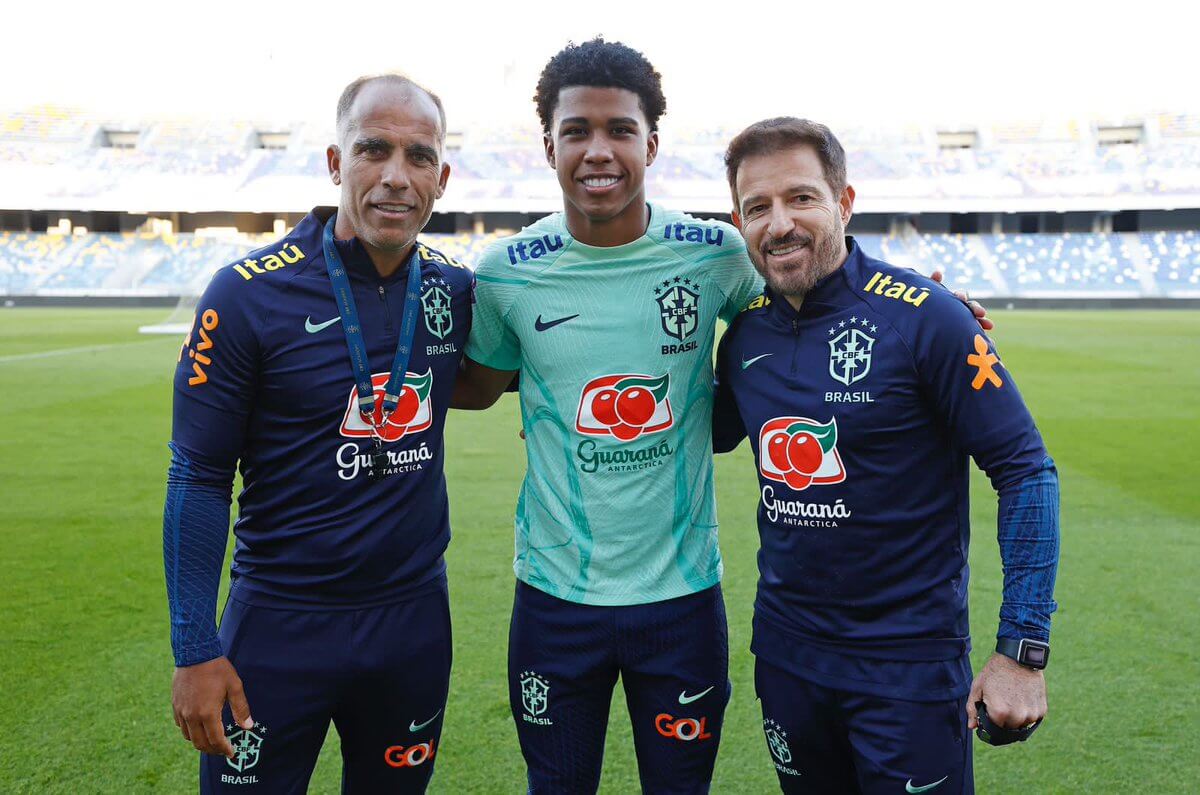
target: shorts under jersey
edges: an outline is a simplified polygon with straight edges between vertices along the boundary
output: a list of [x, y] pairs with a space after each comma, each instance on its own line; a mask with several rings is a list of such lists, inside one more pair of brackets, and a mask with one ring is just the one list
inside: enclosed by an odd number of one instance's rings
[[712, 349], [717, 318], [732, 319], [762, 288], [741, 240], [733, 226], [651, 206], [647, 233], [628, 245], [595, 248], [572, 238], [559, 212], [492, 246], [478, 263], [474, 321], [465, 354], [486, 367], [520, 371], [520, 398], [529, 464], [516, 509], [515, 573], [520, 580], [557, 597], [585, 604], [611, 605], [638, 604], [674, 598], [713, 586], [721, 577], [711, 458]]

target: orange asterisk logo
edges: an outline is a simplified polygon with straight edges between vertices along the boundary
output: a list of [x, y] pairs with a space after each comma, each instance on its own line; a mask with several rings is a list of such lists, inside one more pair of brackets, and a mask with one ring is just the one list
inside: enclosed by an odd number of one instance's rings
[[978, 368], [971, 385], [973, 390], [980, 391], [987, 382], [998, 388], [1003, 386], [1003, 381], [995, 370], [995, 366], [1000, 363], [999, 358], [988, 350], [987, 338], [980, 334], [976, 334], [974, 338], [974, 346], [976, 353], [967, 355], [967, 364]]

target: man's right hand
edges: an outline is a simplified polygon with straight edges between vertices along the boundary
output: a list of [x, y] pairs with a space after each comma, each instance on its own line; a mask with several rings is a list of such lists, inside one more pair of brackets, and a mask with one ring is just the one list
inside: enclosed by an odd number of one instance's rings
[[227, 658], [222, 656], [197, 665], [175, 668], [172, 684], [172, 702], [175, 722], [185, 739], [189, 740], [198, 751], [232, 757], [234, 752], [224, 730], [222, 715], [223, 706], [228, 700], [235, 722], [244, 729], [251, 729], [254, 724], [240, 678]]

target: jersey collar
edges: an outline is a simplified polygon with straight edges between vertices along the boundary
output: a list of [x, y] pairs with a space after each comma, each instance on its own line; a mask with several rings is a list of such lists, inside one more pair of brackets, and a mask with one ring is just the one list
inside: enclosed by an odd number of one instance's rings
[[846, 242], [848, 254], [843, 265], [817, 282], [805, 298], [798, 313], [785, 299], [774, 294], [769, 288], [764, 289], [770, 300], [774, 316], [790, 327], [792, 321], [808, 317], [816, 317], [838, 311], [851, 303], [850, 294], [856, 284], [860, 283], [864, 256], [860, 247], [852, 236], [846, 236]]
[[[385, 279], [380, 277], [369, 255], [356, 237], [345, 240], [334, 238], [334, 244], [349, 274], [354, 278], [363, 278], [387, 285], [407, 280], [408, 267], [402, 267]], [[316, 207], [309, 215], [317, 220], [316, 228], [321, 231], [325, 223], [337, 209], [330, 207]], [[423, 271], [425, 263], [419, 259]], [[318, 231], [318, 242], [320, 237]]]

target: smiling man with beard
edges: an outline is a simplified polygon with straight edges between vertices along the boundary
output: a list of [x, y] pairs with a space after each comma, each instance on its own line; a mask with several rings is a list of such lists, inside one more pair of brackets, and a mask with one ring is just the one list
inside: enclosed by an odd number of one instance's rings
[[[750, 435], [759, 478], [760, 573], [752, 649], [768, 744], [781, 786], [786, 792], [971, 792], [973, 788], [970, 733], [979, 701], [1005, 729], [1039, 722], [1047, 710], [1044, 679], [1059, 545], [1057, 473], [1012, 377], [969, 310], [930, 279], [869, 257], [844, 233], [855, 204], [841, 144], [823, 124], [779, 117], [752, 125], [733, 139], [725, 155], [736, 223], [768, 288], [729, 328], [719, 349], [713, 446], [724, 453]], [[967, 608], [968, 460], [973, 457], [999, 493], [999, 540], [1005, 572], [996, 651], [972, 683]]]

